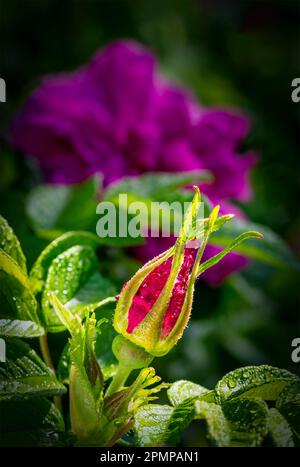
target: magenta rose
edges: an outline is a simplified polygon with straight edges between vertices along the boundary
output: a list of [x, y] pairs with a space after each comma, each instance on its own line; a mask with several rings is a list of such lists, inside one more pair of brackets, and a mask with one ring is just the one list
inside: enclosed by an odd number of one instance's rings
[[[10, 140], [15, 148], [37, 160], [46, 181], [52, 183], [76, 183], [95, 173], [103, 173], [104, 183], [108, 184], [126, 175], [136, 175], [151, 171], [177, 172], [203, 168], [211, 171], [214, 176], [213, 183], [202, 186], [202, 190], [214, 202], [219, 202], [231, 211], [231, 200], [247, 201], [251, 194], [249, 171], [257, 157], [252, 153], [239, 154], [239, 148], [249, 130], [249, 122], [246, 117], [233, 110], [202, 107], [191, 93], [168, 82], [157, 71], [153, 54], [136, 43], [120, 41], [112, 43], [96, 54], [88, 64], [73, 73], [46, 77], [28, 99], [23, 108], [11, 125]], [[229, 255], [218, 267], [210, 269], [211, 281], [216, 284], [228, 273], [245, 265], [245, 259], [239, 255]], [[152, 247], [149, 243], [143, 250], [143, 260], [152, 253]]]

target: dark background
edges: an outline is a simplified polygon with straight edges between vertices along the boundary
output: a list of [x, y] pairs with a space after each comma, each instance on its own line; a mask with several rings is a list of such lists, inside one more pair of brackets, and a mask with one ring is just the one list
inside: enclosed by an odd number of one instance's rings
[[[5, 143], [5, 131], [10, 119], [28, 93], [37, 85], [39, 77], [45, 74], [72, 70], [85, 63], [96, 50], [115, 38], [133, 38], [152, 48], [158, 56], [161, 71], [174, 80], [190, 87], [204, 105], [231, 106], [243, 109], [251, 115], [254, 128], [244, 146], [255, 148], [260, 154], [260, 161], [253, 174], [254, 198], [243, 208], [252, 220], [269, 226], [283, 237], [298, 257], [300, 253], [299, 156], [299, 104], [291, 101], [291, 81], [300, 76], [299, 57], [299, 36], [300, 2], [285, 0], [262, 1], [206, 0], [181, 1], [173, 0], [130, 1], [122, 0], [1, 0], [0, 9], [0, 74], [7, 82], [7, 103], [0, 105], [0, 128], [2, 136], [0, 186], [0, 209], [22, 238], [22, 209], [17, 205], [33, 182], [31, 172], [20, 156], [12, 153]], [[228, 280], [222, 287], [213, 290], [203, 283], [198, 286], [196, 308], [193, 314], [192, 323], [178, 347], [167, 357], [158, 361], [159, 371], [166, 379], [189, 378], [204, 385], [213, 385], [222, 374], [238, 366], [249, 364], [268, 363], [298, 372], [300, 366], [291, 362], [291, 340], [300, 335], [299, 308], [299, 277], [291, 271], [275, 270], [266, 266], [253, 264], [250, 268]]]

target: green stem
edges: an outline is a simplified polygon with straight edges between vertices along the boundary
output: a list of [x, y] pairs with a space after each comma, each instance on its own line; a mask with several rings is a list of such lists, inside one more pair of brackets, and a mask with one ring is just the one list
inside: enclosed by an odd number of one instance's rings
[[132, 368], [127, 366], [124, 366], [119, 363], [118, 369], [117, 372], [113, 378], [106, 392], [105, 396], [107, 397], [118, 391], [125, 383], [128, 377], [132, 370]]
[[[40, 336], [39, 340], [42, 356], [44, 360], [47, 365], [53, 372], [55, 374], [56, 372], [53, 361], [51, 355], [48, 343], [47, 335], [46, 333], [42, 336]], [[55, 405], [60, 411], [62, 414], [62, 400], [60, 396], [54, 396], [54, 403]]]

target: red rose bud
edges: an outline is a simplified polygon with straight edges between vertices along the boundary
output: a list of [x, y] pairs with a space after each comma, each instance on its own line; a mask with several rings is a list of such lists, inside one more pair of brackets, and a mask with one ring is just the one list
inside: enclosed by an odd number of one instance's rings
[[242, 241], [247, 238], [260, 236], [255, 232], [248, 232], [239, 237], [220, 253], [203, 264], [199, 265], [210, 234], [233, 217], [229, 215], [218, 218], [219, 206], [214, 208], [208, 219], [197, 220], [197, 215], [201, 199], [199, 188], [195, 187], [195, 194], [191, 205], [186, 214], [180, 234], [174, 246], [144, 265], [124, 286], [119, 296], [114, 318], [114, 326], [117, 332], [133, 343], [143, 348], [152, 355], [157, 356], [163, 355], [170, 351], [180, 338], [187, 324], [191, 311], [193, 299], [194, 287], [197, 276], [210, 266], [206, 263], [216, 263]]

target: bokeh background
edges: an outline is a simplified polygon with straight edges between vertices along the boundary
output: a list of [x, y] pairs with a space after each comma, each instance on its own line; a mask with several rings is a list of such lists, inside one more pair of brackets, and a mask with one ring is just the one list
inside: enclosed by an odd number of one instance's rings
[[[299, 33], [300, 1], [280, 0], [253, 1], [247, 0], [193, 0], [189, 1], [171, 0], [132, 1], [120, 0], [25, 0], [1, 0], [0, 29], [0, 74], [7, 82], [7, 102], [0, 105], [1, 153], [0, 190], [0, 210], [17, 232], [29, 261], [33, 261], [44, 244], [41, 240], [25, 237], [24, 226], [27, 222], [24, 210], [24, 200], [29, 190], [39, 182], [38, 176], [28, 162], [10, 149], [6, 143], [6, 130], [12, 117], [42, 75], [75, 69], [86, 62], [96, 50], [116, 38], [133, 38], [152, 49], [158, 57], [160, 70], [175, 82], [189, 86], [204, 105], [233, 106], [248, 112], [252, 121], [252, 131], [244, 145], [259, 151], [260, 161], [252, 175], [254, 198], [242, 208], [253, 221], [269, 226], [284, 238], [296, 255], [300, 256], [299, 151], [299, 105], [291, 101], [291, 81], [300, 74]], [[286, 368], [299, 374], [300, 366], [291, 361], [291, 340], [300, 334], [299, 305], [299, 274], [289, 270], [278, 270], [262, 264], [252, 263], [246, 270], [228, 278], [221, 287], [213, 288], [203, 282], [197, 285], [196, 304], [191, 323], [181, 343], [166, 357], [157, 361], [158, 371], [167, 381], [179, 378], [191, 379], [203, 385], [212, 386], [226, 372], [241, 365], [267, 363]]]

